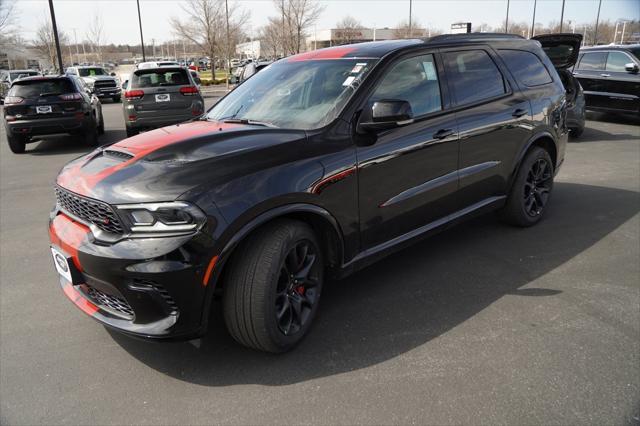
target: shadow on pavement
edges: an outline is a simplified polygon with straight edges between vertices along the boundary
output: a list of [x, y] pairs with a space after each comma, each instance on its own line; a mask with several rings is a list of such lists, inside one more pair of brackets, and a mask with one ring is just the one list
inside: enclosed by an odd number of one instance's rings
[[640, 130], [634, 134], [623, 133], [619, 134], [613, 133], [595, 128], [591, 125], [590, 125], [585, 128], [583, 133], [580, 137], [576, 138], [570, 138], [569, 142], [579, 143], [590, 142], [602, 142], [624, 140], [640, 139]]
[[587, 120], [592, 120], [601, 121], [620, 124], [631, 125], [640, 125], [640, 116], [632, 114], [612, 113], [607, 113], [591, 111], [587, 111], [586, 116]]
[[219, 304], [215, 305], [209, 333], [196, 345], [187, 342], [160, 344], [137, 340], [109, 331], [113, 339], [133, 356], [152, 368], [178, 379], [207, 386], [223, 386], [240, 384], [286, 385], [363, 368], [391, 359], [421, 346], [466, 321], [505, 295], [528, 297], [553, 297], [562, 291], [552, 289], [523, 287], [567, 262], [593, 245], [638, 213], [640, 206], [637, 192], [602, 187], [558, 182], [546, 218], [534, 228], [523, 229], [501, 225], [492, 214], [477, 218], [402, 251], [344, 280], [327, 284], [316, 322], [309, 336], [292, 352], [281, 355], [271, 355], [249, 350], [236, 344], [225, 330]]

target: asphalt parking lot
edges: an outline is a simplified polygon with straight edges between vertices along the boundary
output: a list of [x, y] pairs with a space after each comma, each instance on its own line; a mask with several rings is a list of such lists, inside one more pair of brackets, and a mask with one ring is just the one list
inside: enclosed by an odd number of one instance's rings
[[[48, 213], [53, 204], [52, 181], [64, 163], [88, 150], [83, 144], [57, 136], [28, 146], [25, 155], [11, 154], [2, 128], [0, 137], [0, 424], [257, 424], [410, 424], [640, 424], [640, 122], [590, 113], [584, 137], [568, 146], [565, 163], [556, 180], [552, 201], [544, 221], [533, 229], [517, 229], [502, 225], [491, 215], [480, 217], [390, 257], [342, 281], [328, 283], [312, 334], [293, 352], [277, 357], [239, 348], [226, 333], [221, 316], [216, 314], [209, 335], [197, 342], [161, 344], [138, 341], [110, 332], [74, 307], [62, 294], [50, 257], [47, 229]], [[106, 101], [104, 107], [106, 131], [100, 142], [112, 142], [125, 137], [120, 105]]]

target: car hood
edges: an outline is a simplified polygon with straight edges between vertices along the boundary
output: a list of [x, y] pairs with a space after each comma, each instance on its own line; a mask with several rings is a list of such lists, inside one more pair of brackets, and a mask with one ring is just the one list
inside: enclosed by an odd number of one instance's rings
[[[111, 204], [168, 201], [174, 200], [187, 191], [203, 185], [212, 185], [234, 175], [251, 173], [253, 169], [275, 166], [279, 162], [286, 161], [307, 138], [304, 131], [257, 127], [252, 125], [234, 124], [211, 121], [197, 121], [166, 127], [147, 132], [98, 149], [67, 164], [59, 174], [56, 183], [66, 189], [80, 195], [104, 201]], [[282, 144], [292, 144], [292, 149], [280, 149]]]
[[538, 41], [555, 67], [559, 69], [564, 69], [572, 67], [576, 62], [579, 55], [580, 46], [583, 38], [582, 34], [566, 33], [559, 33], [557, 34], [546, 34], [533, 37], [533, 39]]

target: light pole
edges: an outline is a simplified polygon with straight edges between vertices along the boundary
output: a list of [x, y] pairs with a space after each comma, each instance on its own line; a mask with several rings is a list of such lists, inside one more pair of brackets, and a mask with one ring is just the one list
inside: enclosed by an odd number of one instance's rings
[[142, 52], [143, 62], [146, 62], [146, 58], [145, 51], [143, 35], [141, 19], [140, 8], [139, 0], [136, 0], [137, 4], [137, 8], [139, 21], [139, 27], [141, 43]]
[[598, 33], [598, 29], [599, 19], [602, 2], [602, 0], [599, 0], [599, 3], [597, 15], [595, 26], [594, 37], [594, 45], [596, 45], [598, 44], [597, 37]]
[[[227, 64], [226, 71], [227, 69], [226, 82], [226, 88], [228, 92], [229, 86], [230, 64], [230, 44], [229, 21], [228, 0], [225, 0], [226, 25], [226, 42], [227, 50], [226, 48], [227, 58]], [[212, 66], [212, 79], [215, 79], [215, 75], [213, 75], [214, 71]], [[212, 62], [215, 58], [211, 58]]]
[[413, 32], [412, 31], [412, 0], [409, 0], [409, 37], [412, 37]]
[[563, 0], [562, 3], [561, 15], [560, 24], [560, 31], [558, 32], [562, 33], [563, 29], [563, 21], [565, 5], [565, 0]]
[[537, 0], [534, 0], [533, 14], [531, 30], [530, 34], [530, 38], [533, 38], [535, 34], [535, 18], [536, 14]]
[[506, 16], [505, 25], [505, 33], [508, 33], [508, 26], [509, 14], [510, 0], [507, 0]]
[[[60, 75], [64, 72], [63, 68], [63, 64], [61, 51], [56, 21], [54, 8], [53, 4], [53, 0], [49, 0], [49, 5], [53, 31], [57, 55], [59, 71]], [[56, 64], [51, 64], [54, 65]]]

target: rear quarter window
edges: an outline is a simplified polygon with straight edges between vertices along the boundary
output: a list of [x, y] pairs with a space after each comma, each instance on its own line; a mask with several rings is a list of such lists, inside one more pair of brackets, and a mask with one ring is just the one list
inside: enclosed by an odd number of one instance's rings
[[546, 84], [551, 83], [553, 80], [548, 70], [537, 56], [531, 52], [516, 50], [499, 50], [500, 55], [518, 82], [528, 87], [533, 87]]
[[45, 79], [18, 81], [13, 84], [9, 92], [8, 96], [16, 96], [24, 98], [36, 98], [45, 93], [51, 95], [58, 94], [75, 93], [76, 89], [72, 82], [67, 79], [53, 79], [49, 80]]
[[472, 103], [497, 97], [507, 92], [504, 79], [500, 71], [487, 52], [483, 50], [464, 50], [466, 51], [448, 52], [444, 53], [445, 64], [448, 74], [455, 96], [458, 105], [463, 105]]
[[183, 85], [189, 85], [190, 81], [186, 72], [184, 69], [155, 69], [151, 70], [139, 70], [133, 73], [131, 80], [131, 88], [146, 88]]

